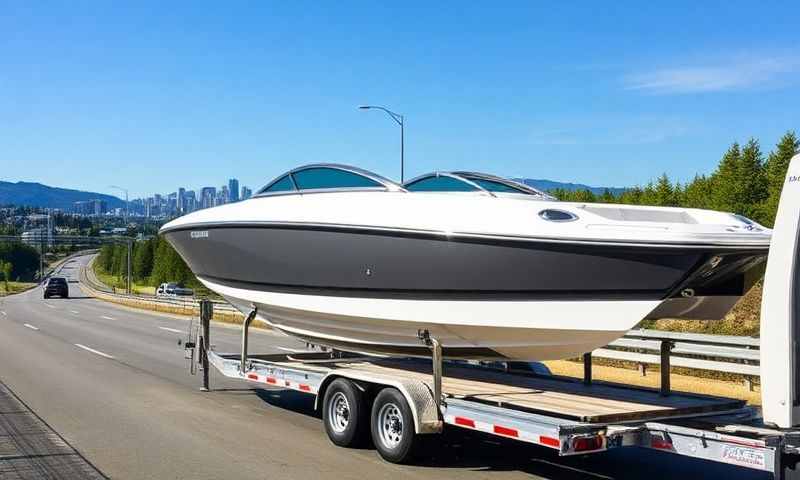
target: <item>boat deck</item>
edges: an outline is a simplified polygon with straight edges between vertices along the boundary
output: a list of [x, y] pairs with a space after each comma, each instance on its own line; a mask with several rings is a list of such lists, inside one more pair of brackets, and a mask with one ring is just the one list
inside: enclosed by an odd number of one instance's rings
[[[442, 384], [443, 393], [448, 397], [473, 401], [533, 413], [544, 414], [586, 423], [606, 423], [684, 417], [735, 410], [744, 406], [744, 401], [698, 394], [674, 392], [668, 396], [662, 396], [658, 390], [596, 381], [589, 385], [573, 378], [532, 376], [509, 373], [454, 363], [445, 363]], [[325, 373], [339, 369], [357, 370], [371, 375], [426, 382], [430, 387], [432, 382], [430, 362], [414, 360], [372, 360], [355, 359], [320, 363], [290, 360], [281, 363], [282, 366]], [[271, 360], [266, 356], [250, 356], [253, 359]]]

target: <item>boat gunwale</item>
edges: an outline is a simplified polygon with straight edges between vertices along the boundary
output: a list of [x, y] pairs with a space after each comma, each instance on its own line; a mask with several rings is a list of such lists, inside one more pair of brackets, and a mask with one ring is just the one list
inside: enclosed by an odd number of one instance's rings
[[[585, 238], [580, 237], [570, 238], [562, 238], [546, 236], [528, 236], [508, 234], [494, 234], [471, 232], [455, 232], [369, 225], [310, 222], [236, 220], [220, 221], [194, 222], [162, 227], [158, 234], [165, 234], [198, 229], [253, 228], [282, 229], [307, 229], [325, 231], [354, 232], [381, 235], [389, 234], [408, 237], [420, 237], [428, 239], [439, 239], [443, 241], [462, 241], [477, 240], [502, 241], [516, 243], [545, 243], [590, 245], [601, 246], [699, 250], [706, 251], [710, 249], [739, 250], [743, 253], [750, 251], [762, 253], [769, 250], [770, 240], [755, 242], [714, 242], [700, 243], [676, 240], [663, 242]], [[710, 237], [716, 234], [703, 234]]]

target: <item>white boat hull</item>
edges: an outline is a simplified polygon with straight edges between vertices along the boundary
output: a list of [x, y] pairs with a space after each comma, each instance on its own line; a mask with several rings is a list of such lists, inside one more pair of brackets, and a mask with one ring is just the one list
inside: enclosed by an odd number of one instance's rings
[[577, 356], [603, 346], [625, 334], [659, 304], [659, 300], [588, 300], [584, 301], [524, 300], [473, 301], [465, 300], [416, 300], [306, 295], [243, 289], [222, 285], [200, 277], [207, 287], [221, 294], [233, 305], [244, 313], [258, 307], [258, 317], [276, 329], [311, 342], [346, 350], [383, 354], [426, 355], [427, 351], [416, 335], [420, 329], [427, 330], [442, 343], [445, 355], [451, 358], [537, 360], [559, 359]]

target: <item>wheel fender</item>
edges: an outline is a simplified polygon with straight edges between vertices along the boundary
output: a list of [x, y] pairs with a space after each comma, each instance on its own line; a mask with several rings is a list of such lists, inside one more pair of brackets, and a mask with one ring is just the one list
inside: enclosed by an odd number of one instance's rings
[[371, 375], [359, 370], [353, 370], [344, 368], [328, 373], [321, 382], [318, 393], [315, 399], [315, 409], [319, 408], [319, 404], [324, 396], [327, 386], [337, 378], [345, 378], [353, 381], [358, 389], [365, 390], [365, 384], [393, 387], [400, 391], [408, 403], [412, 413], [416, 433], [421, 434], [440, 433], [443, 425], [433, 397], [432, 388], [424, 382], [405, 379], [397, 379], [381, 375]]

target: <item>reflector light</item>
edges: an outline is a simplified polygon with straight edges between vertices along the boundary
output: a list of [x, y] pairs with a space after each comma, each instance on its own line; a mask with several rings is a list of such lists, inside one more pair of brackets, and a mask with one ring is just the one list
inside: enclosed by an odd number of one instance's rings
[[581, 437], [573, 439], [573, 450], [577, 452], [595, 450], [601, 449], [603, 446], [603, 441], [602, 437], [598, 436], [594, 436], [592, 437]]
[[667, 450], [672, 450], [673, 448], [672, 442], [668, 439], [664, 437], [658, 436], [651, 436], [651, 447], [656, 449]]

